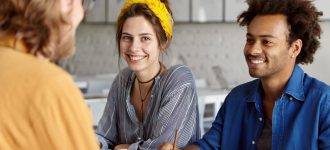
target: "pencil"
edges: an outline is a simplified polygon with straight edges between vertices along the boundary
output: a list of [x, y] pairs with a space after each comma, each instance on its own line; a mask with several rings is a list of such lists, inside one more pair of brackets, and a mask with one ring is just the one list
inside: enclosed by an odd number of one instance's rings
[[175, 138], [173, 143], [173, 147], [172, 150], [175, 150], [176, 146], [176, 144], [178, 137], [178, 130], [176, 130], [175, 134]]

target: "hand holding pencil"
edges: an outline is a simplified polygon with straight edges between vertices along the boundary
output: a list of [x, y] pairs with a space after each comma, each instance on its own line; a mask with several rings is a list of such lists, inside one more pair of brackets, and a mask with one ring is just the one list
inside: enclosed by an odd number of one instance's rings
[[176, 146], [177, 141], [179, 136], [178, 131], [179, 130], [176, 130], [174, 140], [172, 144], [167, 142], [165, 142], [157, 149], [160, 150], [179, 150]]
[[[176, 147], [177, 141], [179, 136], [178, 131], [177, 129], [175, 133], [175, 137], [173, 143], [173, 144], [166, 142], [165, 142], [157, 149], [160, 150], [180, 150], [180, 149]], [[183, 150], [200, 150], [200, 148], [198, 146], [194, 145], [188, 145], [188, 146], [182, 149]]]
[[176, 149], [176, 144], [178, 137], [178, 130], [176, 130], [175, 135], [174, 142], [173, 143], [172, 150], [176, 150], [177, 148]]

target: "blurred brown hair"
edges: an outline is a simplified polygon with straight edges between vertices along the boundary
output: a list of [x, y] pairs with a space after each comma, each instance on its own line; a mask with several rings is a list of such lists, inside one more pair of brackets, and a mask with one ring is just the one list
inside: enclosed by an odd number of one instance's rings
[[[67, 24], [68, 20], [62, 15], [60, 7], [60, 0], [1, 0], [0, 11], [0, 37], [4, 37], [13, 36], [17, 38], [16, 40], [22, 40], [27, 47], [29, 52], [34, 55], [38, 53], [42, 54], [46, 57], [52, 60], [56, 60], [71, 53], [70, 48], [66, 48], [60, 49], [57, 47], [60, 43], [61, 35], [60, 28], [62, 24]], [[65, 47], [71, 47], [70, 45]]]
[[321, 32], [321, 28], [319, 24], [319, 17], [322, 16], [322, 12], [317, 11], [316, 7], [312, 3], [312, 1], [308, 0], [246, 0], [249, 7], [246, 11], [242, 12], [238, 17], [237, 21], [239, 22], [240, 26], [248, 26], [253, 19], [257, 15], [266, 15], [281, 14], [287, 16], [287, 21], [289, 25], [288, 30], [289, 28], [288, 43], [291, 45], [296, 39], [301, 39], [303, 44], [301, 51], [296, 60], [296, 63], [307, 64], [313, 62], [313, 56], [317, 50], [319, 48], [320, 44], [319, 40]]

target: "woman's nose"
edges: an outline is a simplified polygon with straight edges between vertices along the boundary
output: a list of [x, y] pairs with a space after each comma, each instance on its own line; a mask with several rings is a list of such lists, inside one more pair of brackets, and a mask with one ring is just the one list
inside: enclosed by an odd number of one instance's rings
[[141, 42], [139, 40], [135, 39], [133, 39], [130, 46], [130, 50], [133, 51], [137, 51], [141, 49]]

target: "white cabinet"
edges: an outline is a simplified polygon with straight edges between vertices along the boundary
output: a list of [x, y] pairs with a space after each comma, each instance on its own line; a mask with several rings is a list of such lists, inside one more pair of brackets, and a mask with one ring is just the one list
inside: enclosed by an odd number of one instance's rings
[[87, 12], [85, 15], [84, 21], [86, 22], [93, 23], [97, 23], [104, 22], [102, 23], [106, 22], [106, 9], [107, 11], [106, 2], [109, 0], [96, 0], [94, 3], [93, 9]]
[[92, 114], [93, 120], [93, 125], [95, 128], [98, 124], [98, 123], [102, 116], [106, 105], [107, 99], [108, 98], [98, 98], [94, 99], [86, 99], [85, 101], [87, 104]]
[[223, 20], [223, 0], [192, 0], [192, 21], [195, 22], [222, 22]]
[[[187, 22], [191, 19], [188, 18], [190, 17], [189, 10], [190, 5], [189, 0], [170, 0], [169, 2], [173, 12], [175, 21], [183, 22]], [[125, 0], [109, 0], [107, 6], [108, 6], [107, 17], [107, 22], [111, 23], [115, 23], [117, 19], [119, 13], [121, 9], [124, 4]]]
[[202, 135], [210, 129], [215, 119], [217, 114], [225, 100], [226, 97], [228, 93], [227, 91], [223, 91], [220, 89], [197, 89], [198, 99], [199, 114], [200, 120], [200, 126]]
[[121, 9], [124, 4], [126, 0], [108, 0], [108, 5], [107, 5], [108, 7], [107, 22], [111, 23], [115, 23], [117, 20], [117, 18]]
[[[247, 9], [248, 5], [246, 4], [245, 0], [169, 0], [170, 5], [172, 9], [175, 21], [178, 22], [236, 22], [238, 15], [242, 12]], [[96, 0], [93, 10], [87, 13], [85, 19], [86, 22], [92, 22], [90, 23], [100, 22], [115, 23], [120, 10], [124, 4], [126, 0]], [[330, 20], [330, 0], [315, 0], [314, 2], [319, 11], [323, 11], [323, 15], [320, 20]]]
[[225, 14], [224, 21], [227, 22], [236, 22], [237, 18], [237, 17], [241, 12], [245, 11], [248, 7], [248, 6], [245, 1], [246, 0], [224, 0], [225, 5], [224, 9], [225, 7]]
[[190, 0], [170, 0], [169, 2], [173, 13], [173, 17], [175, 22], [189, 22], [190, 20]]

